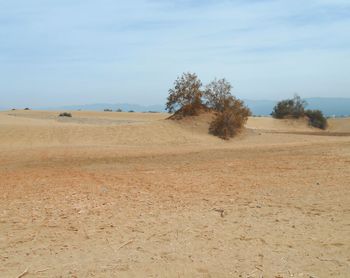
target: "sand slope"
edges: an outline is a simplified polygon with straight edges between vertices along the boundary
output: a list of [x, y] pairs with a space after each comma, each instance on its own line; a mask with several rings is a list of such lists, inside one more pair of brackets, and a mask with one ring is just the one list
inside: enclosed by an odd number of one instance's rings
[[[59, 112], [33, 111], [10, 111], [0, 113], [0, 122], [1, 128], [0, 132], [1, 140], [0, 144], [17, 147], [76, 145], [106, 145], [111, 146], [116, 145], [139, 146], [148, 145], [152, 146], [165, 145], [171, 146], [197, 144], [213, 144], [217, 146], [228, 144], [208, 134], [208, 127], [213, 115], [204, 115], [179, 121], [164, 120], [170, 115], [166, 114], [100, 112], [90, 112], [72, 111], [73, 117], [69, 118], [58, 117]], [[297, 132], [322, 133], [321, 130], [308, 126], [306, 120], [278, 120], [270, 118], [258, 118], [250, 117], [246, 126], [248, 130], [258, 132], [286, 132], [298, 134]], [[330, 129], [326, 132], [349, 132], [350, 119], [335, 119], [330, 121]]]
[[330, 130], [323, 136], [303, 122], [278, 121], [270, 118], [250, 118], [247, 124], [248, 129], [232, 141], [224, 141], [207, 134], [208, 116], [176, 122], [165, 120], [167, 114], [73, 112], [73, 119], [57, 119], [57, 112], [9, 111], [0, 114], [0, 277], [17, 277], [27, 269], [25, 277], [306, 277], [347, 277], [350, 272], [350, 238], [349, 234], [350, 216], [350, 136], [330, 136], [329, 132], [348, 132], [350, 119], [335, 119], [330, 122]]

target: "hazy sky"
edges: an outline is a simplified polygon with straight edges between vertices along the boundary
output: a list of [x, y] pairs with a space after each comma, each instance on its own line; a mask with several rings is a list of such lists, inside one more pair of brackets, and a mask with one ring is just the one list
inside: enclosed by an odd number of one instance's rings
[[0, 106], [44, 106], [109, 102], [113, 103], [122, 102], [145, 104], [163, 104], [169, 89], [178, 75], [185, 71], [196, 72], [205, 83], [214, 78], [226, 77], [234, 86], [234, 94], [241, 98], [256, 99], [280, 99], [298, 93], [304, 97], [325, 96], [350, 97], [350, 0], [344, 0], [176, 0], [139, 0], [133, 1], [101, 0], [0, 0]]

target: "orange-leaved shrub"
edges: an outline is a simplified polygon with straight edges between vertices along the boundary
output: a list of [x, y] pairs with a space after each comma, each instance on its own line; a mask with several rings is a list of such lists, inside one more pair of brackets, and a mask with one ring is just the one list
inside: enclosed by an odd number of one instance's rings
[[210, 133], [223, 139], [227, 140], [235, 135], [241, 131], [247, 121], [249, 116], [251, 115], [251, 111], [245, 106], [243, 101], [237, 99], [231, 96], [222, 101], [223, 109], [217, 113], [216, 117], [211, 123], [209, 129]]
[[193, 116], [198, 115], [198, 111], [203, 108], [202, 99], [202, 91], [201, 89], [202, 85], [201, 81], [195, 73], [183, 73], [183, 75], [175, 80], [174, 84], [174, 88], [169, 90], [169, 95], [167, 99], [166, 110], [170, 113], [175, 112], [175, 118], [179, 118], [187, 116]]
[[210, 125], [209, 129], [209, 133], [224, 139], [228, 139], [238, 133], [243, 127], [251, 113], [249, 109], [244, 105], [243, 101], [236, 99], [231, 93], [232, 85], [225, 79], [216, 79], [210, 83], [202, 90], [202, 83], [196, 74], [192, 73], [185, 73], [174, 82], [174, 88], [169, 90], [169, 95], [167, 100], [166, 109], [169, 113], [175, 113], [169, 118], [174, 119], [181, 119], [188, 116], [197, 116], [200, 112], [209, 111], [216, 113], [216, 117]]

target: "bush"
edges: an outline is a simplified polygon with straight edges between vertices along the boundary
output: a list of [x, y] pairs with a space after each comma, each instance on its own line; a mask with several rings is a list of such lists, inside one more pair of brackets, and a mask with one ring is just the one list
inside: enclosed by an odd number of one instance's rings
[[104, 112], [112, 112], [112, 109], [104, 109]]
[[224, 109], [224, 100], [232, 96], [231, 91], [232, 87], [230, 83], [224, 79], [216, 80], [215, 78], [215, 80], [208, 84], [204, 92], [204, 96], [206, 100], [206, 105], [212, 109], [216, 111], [223, 111]]
[[[176, 112], [169, 118], [174, 119], [180, 119], [187, 116], [195, 116], [204, 111], [214, 111], [216, 114], [216, 118], [210, 123], [209, 132], [224, 139], [228, 139], [232, 137], [242, 129], [248, 118], [251, 113], [249, 109], [245, 106], [243, 102], [231, 95], [231, 91], [232, 87], [230, 83], [224, 79], [216, 80], [216, 79], [207, 85], [205, 90], [202, 92], [202, 83], [196, 74], [189, 73], [185, 73], [174, 82], [174, 88], [169, 90], [169, 94], [166, 105], [166, 110], [170, 113]], [[203, 105], [203, 98], [205, 102]]]
[[305, 113], [309, 120], [309, 124], [314, 127], [322, 129], [326, 129], [327, 127], [327, 120], [324, 116], [322, 112], [319, 110], [306, 110]]
[[198, 110], [203, 107], [202, 100], [202, 96], [203, 94], [201, 90], [202, 83], [196, 74], [188, 73], [184, 73], [181, 77], [177, 78], [174, 83], [174, 88], [169, 90], [169, 94], [166, 105], [166, 110], [170, 113], [174, 113], [177, 109], [177, 113], [186, 116], [190, 116], [197, 115]]
[[134, 113], [136, 111], [132, 110], [127, 111], [130, 113]]
[[30, 108], [26, 108], [23, 110], [30, 110]]
[[198, 115], [200, 111], [206, 111], [207, 109], [207, 107], [201, 103], [203, 102], [199, 96], [198, 97], [197, 96], [193, 102], [194, 103], [190, 103], [183, 106], [182, 108], [175, 112], [173, 119], [180, 119], [184, 117], [191, 116], [196, 116]]
[[60, 113], [59, 116], [60, 117], [72, 117], [71, 113], [63, 112], [64, 113]]
[[209, 133], [210, 133], [223, 139], [227, 140], [235, 135], [240, 132], [246, 122], [248, 118], [251, 114], [251, 111], [244, 104], [244, 102], [233, 97], [229, 97], [223, 101], [223, 110], [218, 112], [216, 117], [211, 123], [209, 129]]
[[123, 110], [119, 108], [119, 109], [116, 110], [116, 112], [123, 112]]
[[302, 100], [299, 95], [295, 95], [293, 99], [283, 100], [277, 103], [273, 110], [271, 114], [274, 118], [280, 119], [287, 118], [291, 118], [289, 117], [296, 118], [307, 117], [311, 126], [322, 129], [326, 129], [327, 125], [327, 120], [323, 114], [320, 110], [305, 110], [305, 106], [307, 105], [306, 101]]
[[281, 119], [290, 117], [295, 118], [299, 118], [304, 116], [306, 101], [302, 100], [299, 95], [295, 95], [293, 99], [291, 99], [283, 100], [277, 103], [273, 110], [271, 114], [274, 118]]

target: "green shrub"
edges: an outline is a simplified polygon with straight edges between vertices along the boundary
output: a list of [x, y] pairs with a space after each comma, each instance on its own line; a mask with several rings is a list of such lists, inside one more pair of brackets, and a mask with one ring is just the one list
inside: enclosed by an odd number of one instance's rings
[[303, 100], [297, 95], [295, 95], [293, 99], [289, 99], [283, 100], [277, 103], [273, 110], [271, 114], [274, 118], [281, 119], [290, 117], [295, 118], [299, 118], [304, 116], [305, 108], [305, 107], [307, 103]]
[[309, 120], [309, 124], [314, 127], [322, 129], [326, 129], [327, 127], [327, 120], [326, 118], [320, 110], [306, 110], [305, 113]]
[[72, 117], [71, 113], [65, 112], [61, 113], [60, 112], [59, 117]]

